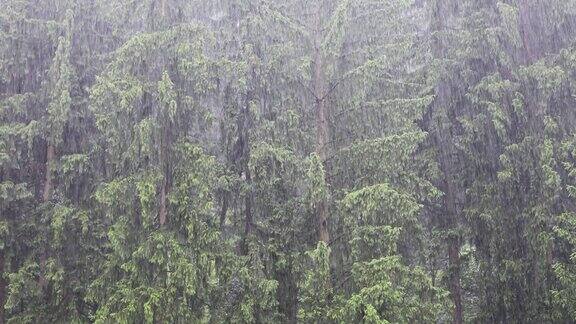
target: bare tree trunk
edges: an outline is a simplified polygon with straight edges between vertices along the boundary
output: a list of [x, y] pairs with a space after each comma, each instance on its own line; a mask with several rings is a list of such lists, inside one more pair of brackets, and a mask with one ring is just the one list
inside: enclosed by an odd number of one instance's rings
[[[316, 151], [323, 164], [326, 160], [327, 154], [326, 154], [328, 139], [328, 131], [327, 108], [325, 102], [325, 89], [324, 70], [322, 52], [322, 2], [318, 0], [318, 5], [315, 18], [314, 57], [315, 64], [313, 85], [314, 87], [315, 105], [316, 121], [315, 119], [316, 129]], [[325, 196], [318, 206], [317, 211], [317, 227], [318, 239], [328, 244], [330, 239], [327, 223], [327, 202]]]

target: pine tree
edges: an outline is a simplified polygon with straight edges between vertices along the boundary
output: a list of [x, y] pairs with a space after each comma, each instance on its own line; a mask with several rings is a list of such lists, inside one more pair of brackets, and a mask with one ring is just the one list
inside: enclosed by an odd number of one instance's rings
[[46, 1], [6, 0], [0, 3], [0, 323], [73, 322], [232, 322], [237, 323], [444, 322], [571, 322], [575, 315], [574, 139], [576, 2], [572, 0], [385, 0], [381, 1], [355, 0], [246, 0], [188, 1], [178, 0]]
[[[462, 265], [487, 288], [470, 293], [475, 297], [463, 301], [465, 312], [469, 320], [492, 321], [524, 321], [531, 320], [550, 321], [550, 313], [545, 311], [550, 303], [548, 288], [551, 283], [551, 225], [561, 205], [561, 178], [556, 149], [551, 138], [562, 138], [561, 132], [553, 131], [558, 111], [551, 108], [558, 105], [554, 98], [561, 98], [565, 88], [561, 69], [545, 61], [537, 62], [546, 51], [555, 52], [554, 46], [545, 45], [534, 30], [534, 25], [545, 34], [552, 30], [542, 26], [544, 17], [555, 15], [554, 11], [529, 2], [507, 3], [487, 2], [457, 5], [441, 1], [448, 16], [438, 34], [445, 72], [440, 74], [438, 94], [444, 96], [434, 112], [437, 116], [436, 129], [441, 166], [444, 162], [444, 179], [462, 179], [452, 183], [458, 190], [451, 190], [448, 181], [444, 193], [465, 191], [465, 195], [446, 195], [446, 205], [453, 204], [463, 217], [447, 227], [469, 229], [456, 232], [458, 237], [466, 239], [464, 234], [471, 233], [474, 257], [469, 260], [479, 262]], [[532, 17], [525, 16], [534, 14], [536, 8], [541, 8], [541, 15]], [[567, 17], [561, 15], [555, 18], [561, 25]], [[558, 38], [556, 46], [570, 40]], [[454, 29], [454, 23], [465, 28]], [[457, 319], [462, 311], [456, 308]], [[455, 256], [461, 254], [457, 246]]]

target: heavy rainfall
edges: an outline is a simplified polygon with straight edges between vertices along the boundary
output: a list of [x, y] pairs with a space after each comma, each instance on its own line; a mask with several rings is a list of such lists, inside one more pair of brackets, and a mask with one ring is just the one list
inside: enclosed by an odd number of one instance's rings
[[0, 323], [576, 323], [576, 0], [0, 0]]

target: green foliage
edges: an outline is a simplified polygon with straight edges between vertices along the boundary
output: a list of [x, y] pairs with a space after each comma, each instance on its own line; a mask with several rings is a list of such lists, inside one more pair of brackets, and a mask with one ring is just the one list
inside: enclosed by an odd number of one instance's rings
[[554, 228], [556, 234], [559, 239], [568, 243], [570, 248], [568, 251], [568, 257], [566, 262], [558, 262], [553, 265], [554, 272], [560, 283], [560, 289], [553, 289], [552, 294], [554, 299], [554, 303], [558, 306], [559, 310], [558, 318], [568, 318], [576, 316], [576, 301], [574, 298], [574, 294], [576, 287], [576, 253], [574, 248], [576, 245], [576, 223], [574, 215], [569, 213], [561, 215], [559, 225]]
[[330, 302], [333, 296], [333, 290], [330, 275], [330, 257], [331, 249], [323, 242], [318, 242], [316, 249], [306, 252], [307, 261], [305, 262], [307, 270], [305, 271], [299, 287], [300, 292], [298, 300], [300, 305], [298, 312], [298, 320], [303, 322], [314, 323], [322, 323], [330, 320], [331, 306]]
[[378, 259], [374, 259], [368, 262], [361, 262], [354, 264], [351, 275], [354, 283], [358, 288], [357, 292], [353, 293], [336, 312], [336, 317], [339, 322], [393, 323], [432, 322], [444, 315], [447, 293], [433, 286], [430, 279], [423, 269], [405, 267], [398, 256], [388, 256]]
[[310, 166], [307, 172], [307, 176], [310, 188], [309, 187], [307, 200], [311, 204], [311, 208], [316, 208], [318, 204], [324, 201], [328, 198], [327, 184], [326, 184], [324, 168], [321, 160], [317, 154], [313, 154], [310, 158]]
[[576, 206], [576, 100], [576, 5], [574, 0], [526, 1], [419, 0], [333, 0], [191, 1], [176, 0], [50, 1], [4, 0], [0, 5], [0, 322], [17, 323], [181, 323], [365, 323], [485, 322], [571, 322], [576, 316]]

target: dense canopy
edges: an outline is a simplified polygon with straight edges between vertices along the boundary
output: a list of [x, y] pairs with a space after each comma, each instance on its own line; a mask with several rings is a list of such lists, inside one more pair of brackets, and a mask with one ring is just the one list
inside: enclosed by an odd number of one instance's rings
[[576, 0], [0, 0], [0, 323], [568, 323], [576, 321]]

